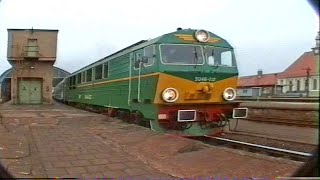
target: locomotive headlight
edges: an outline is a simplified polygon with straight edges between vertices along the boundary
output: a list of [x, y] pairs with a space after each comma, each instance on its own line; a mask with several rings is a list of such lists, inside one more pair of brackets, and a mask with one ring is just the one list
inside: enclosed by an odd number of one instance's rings
[[195, 32], [195, 36], [198, 41], [201, 42], [207, 42], [208, 41], [210, 37], [208, 32], [204, 30], [199, 30]]
[[162, 93], [162, 97], [164, 101], [169, 102], [173, 102], [177, 100], [179, 96], [179, 95], [178, 91], [174, 88], [169, 88], [165, 89]]
[[236, 93], [235, 89], [231, 88], [226, 88], [223, 93], [223, 98], [226, 100], [230, 101], [235, 99], [236, 97]]

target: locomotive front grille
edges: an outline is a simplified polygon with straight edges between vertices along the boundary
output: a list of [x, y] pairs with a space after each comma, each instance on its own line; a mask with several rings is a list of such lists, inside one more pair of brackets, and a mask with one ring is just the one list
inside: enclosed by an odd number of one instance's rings
[[196, 110], [178, 110], [178, 115], [177, 119], [178, 117], [177, 121], [179, 122], [194, 121], [195, 121], [197, 117], [196, 116]]

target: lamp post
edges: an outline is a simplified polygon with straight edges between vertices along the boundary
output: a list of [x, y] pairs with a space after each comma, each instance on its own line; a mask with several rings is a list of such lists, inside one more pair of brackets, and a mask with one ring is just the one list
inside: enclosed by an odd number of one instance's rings
[[309, 97], [309, 81], [311, 68], [309, 67], [307, 68], [302, 69], [305, 70], [306, 70], [307, 75], [306, 79], [305, 84], [306, 97]]

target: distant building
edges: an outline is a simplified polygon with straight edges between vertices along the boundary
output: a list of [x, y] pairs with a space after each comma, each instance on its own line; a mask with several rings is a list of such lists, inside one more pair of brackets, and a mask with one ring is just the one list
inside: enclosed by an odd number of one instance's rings
[[319, 63], [320, 41], [320, 31], [316, 38], [316, 46], [310, 52], [306, 52], [301, 56], [292, 64], [285, 70], [281, 73], [263, 74], [261, 69], [259, 70], [257, 75], [240, 77], [239, 80], [237, 93], [239, 97], [246, 97], [269, 96], [290, 96], [309, 97], [319, 96]]
[[312, 52], [305, 52], [302, 56], [298, 58], [295, 62], [279, 75], [277, 84], [283, 86], [282, 93], [290, 95], [311, 96], [319, 96], [319, 55], [316, 55]]
[[240, 77], [238, 84], [237, 96], [242, 97], [252, 97], [263, 96], [261, 97], [271, 96], [279, 92], [281, 92], [281, 86], [277, 86], [277, 75], [278, 73], [267, 74], [263, 74], [262, 70], [259, 70], [257, 74], [257, 75], [248, 76]]
[[300, 57], [290, 66], [283, 72], [279, 75], [278, 84], [283, 86], [282, 92], [288, 95], [299, 94], [302, 96], [319, 96], [319, 63], [320, 41], [320, 30], [315, 40], [316, 40], [316, 46], [312, 48], [312, 51], [306, 52]]
[[[11, 83], [12, 73], [13, 69], [11, 68], [7, 70], [2, 74], [0, 76], [0, 102], [3, 101], [7, 101], [11, 99]], [[64, 70], [57, 67], [53, 67], [53, 77], [52, 86], [53, 88], [60, 82], [65, 78], [70, 75], [70, 73]]]

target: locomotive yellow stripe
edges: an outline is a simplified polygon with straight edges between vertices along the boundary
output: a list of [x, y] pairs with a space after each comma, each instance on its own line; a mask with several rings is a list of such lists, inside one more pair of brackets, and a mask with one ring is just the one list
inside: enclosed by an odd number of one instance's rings
[[214, 86], [211, 95], [212, 96], [208, 99], [191, 99], [185, 98], [186, 93], [194, 92], [198, 92], [196, 90], [200, 83], [174, 76], [162, 73], [159, 76], [158, 84], [157, 86], [156, 95], [154, 101], [155, 104], [169, 104], [165, 102], [164, 101], [161, 95], [163, 90], [167, 88], [173, 88], [177, 89], [179, 93], [179, 97], [178, 100], [173, 104], [184, 104], [189, 103], [187, 104], [198, 103], [216, 103], [220, 102], [220, 103], [224, 101], [222, 94], [224, 90], [225, 89], [229, 87], [236, 88], [237, 82], [237, 76], [228, 78], [226, 79], [215, 82], [213, 82]]
[[[192, 35], [176, 34], [175, 35], [175, 36], [184, 41], [192, 41], [196, 42], [196, 40]], [[220, 41], [221, 40], [220, 38], [216, 38], [210, 37], [208, 41], [206, 42], [211, 43], [216, 43]]]
[[[115, 80], [104, 81], [98, 82], [87, 84], [80, 85], [76, 86], [77, 88], [90, 86], [97, 85], [101, 85], [115, 82], [128, 81], [130, 78], [130, 77], [126, 77], [128, 78], [115, 79]], [[154, 76], [156, 76], [160, 74], [161, 73], [151, 73], [153, 74], [142, 75], [139, 77], [144, 78]], [[135, 77], [131, 77], [131, 80], [132, 79], [136, 79], [140, 78], [137, 76], [133, 76]]]

